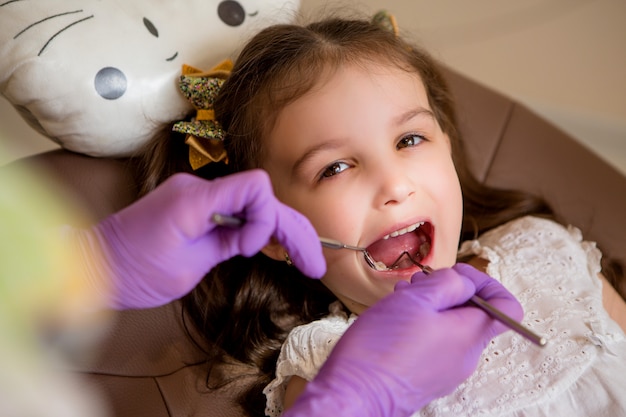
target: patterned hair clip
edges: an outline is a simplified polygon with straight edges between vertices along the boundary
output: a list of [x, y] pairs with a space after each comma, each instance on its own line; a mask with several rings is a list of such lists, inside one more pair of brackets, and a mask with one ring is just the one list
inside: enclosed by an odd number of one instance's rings
[[388, 31], [393, 33], [395, 36], [399, 36], [399, 31], [397, 23], [395, 16], [384, 10], [381, 10], [374, 15], [372, 19], [372, 23]]
[[228, 164], [228, 158], [223, 145], [224, 132], [219, 122], [215, 120], [214, 103], [221, 87], [232, 70], [232, 61], [225, 60], [208, 72], [203, 72], [191, 66], [184, 65], [179, 82], [179, 88], [182, 93], [197, 111], [195, 117], [190, 121], [181, 121], [173, 125], [173, 131], [187, 134], [185, 141], [189, 146], [189, 161], [192, 169], [196, 170], [212, 162], [223, 161]]

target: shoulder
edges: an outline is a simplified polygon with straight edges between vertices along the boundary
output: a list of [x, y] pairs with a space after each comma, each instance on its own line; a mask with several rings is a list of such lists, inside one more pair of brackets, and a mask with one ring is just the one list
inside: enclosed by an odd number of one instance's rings
[[553, 262], [561, 263], [565, 261], [594, 274], [600, 273], [600, 265], [601, 253], [596, 247], [595, 242], [585, 241], [580, 230], [572, 225], [565, 226], [553, 220], [532, 216], [525, 216], [508, 222], [485, 233], [475, 240], [463, 242], [459, 254], [464, 255], [472, 254], [488, 260], [492, 263], [520, 261], [525, 262], [545, 261], [547, 257]]
[[481, 236], [478, 240], [485, 241], [491, 241], [514, 240], [518, 237], [522, 237], [519, 243], [527, 242], [531, 241], [536, 242], [542, 242], [543, 244], [566, 240], [576, 242], [582, 242], [582, 234], [579, 229], [571, 225], [565, 226], [553, 220], [545, 218], [533, 216], [524, 216], [505, 223]]
[[339, 339], [356, 318], [352, 316], [348, 317], [345, 313], [339, 311], [331, 306], [331, 314], [321, 319], [313, 321], [309, 323], [295, 327], [289, 334], [283, 345], [279, 358], [279, 362], [283, 361], [300, 362], [307, 362], [311, 364], [322, 363], [330, 353], [330, 352]]
[[314, 351], [323, 351], [330, 350], [351, 324], [353, 320], [342, 314], [332, 314], [323, 318], [294, 328], [289, 334], [285, 343], [286, 349], [294, 349], [300, 351], [303, 355], [308, 351], [310, 355]]
[[308, 381], [312, 380], [328, 357], [331, 351], [339, 339], [356, 318], [352, 317], [348, 318], [345, 314], [335, 312], [323, 318], [294, 328], [289, 334], [281, 349], [276, 365], [275, 378], [264, 390], [272, 409], [281, 405], [285, 394], [286, 385], [292, 376], [298, 376]]

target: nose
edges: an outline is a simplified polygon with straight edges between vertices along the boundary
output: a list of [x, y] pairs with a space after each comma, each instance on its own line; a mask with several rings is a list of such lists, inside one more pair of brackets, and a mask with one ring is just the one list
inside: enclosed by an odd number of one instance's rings
[[402, 203], [413, 195], [416, 190], [416, 185], [409, 174], [410, 170], [403, 164], [384, 163], [379, 165], [378, 169], [374, 170], [373, 180], [377, 185], [377, 194], [375, 200], [376, 207], [382, 208], [386, 206], [394, 206]]

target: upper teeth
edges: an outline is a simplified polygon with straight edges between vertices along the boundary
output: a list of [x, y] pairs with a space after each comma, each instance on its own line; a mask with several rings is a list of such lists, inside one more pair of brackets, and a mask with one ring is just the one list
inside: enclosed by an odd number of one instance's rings
[[419, 222], [415, 224], [414, 224], [402, 229], [393, 232], [383, 237], [383, 239], [387, 239], [391, 237], [395, 237], [403, 235], [407, 233], [412, 232], [424, 224], [424, 222]]

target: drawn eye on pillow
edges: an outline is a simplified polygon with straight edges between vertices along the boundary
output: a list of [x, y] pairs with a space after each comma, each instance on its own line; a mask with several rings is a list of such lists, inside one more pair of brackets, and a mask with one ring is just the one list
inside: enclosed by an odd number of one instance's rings
[[178, 92], [176, 84], [183, 63], [206, 69], [227, 57], [232, 57], [252, 33], [266, 25], [290, 21], [299, 7], [299, 0], [224, 0], [220, 1], [200, 0], [0, 0], [0, 91], [31, 126], [69, 150], [96, 156], [126, 156], [132, 154], [165, 123], [182, 118], [191, 110]]

